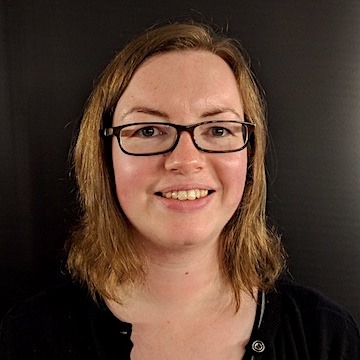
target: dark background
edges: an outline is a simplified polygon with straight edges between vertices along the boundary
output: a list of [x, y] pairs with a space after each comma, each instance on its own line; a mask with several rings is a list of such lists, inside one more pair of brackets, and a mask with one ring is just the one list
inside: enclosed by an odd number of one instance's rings
[[279, 228], [290, 257], [290, 269], [296, 280], [319, 289], [345, 307], [360, 323], [360, 224], [359, 219], [360, 211], [360, 4], [359, 0], [273, 1], [246, 0], [230, 1], [142, 1], [48, 0], [0, 1], [0, 81], [0, 161], [1, 166], [0, 245], [0, 316], [15, 302], [60, 279], [63, 260], [62, 248], [76, 217], [74, 185], [69, 178], [68, 153], [72, 134], [94, 80], [118, 49], [135, 35], [156, 22], [191, 17], [196, 20], [212, 21], [240, 40], [252, 58], [253, 68], [266, 93], [272, 144], [269, 154], [269, 216]]

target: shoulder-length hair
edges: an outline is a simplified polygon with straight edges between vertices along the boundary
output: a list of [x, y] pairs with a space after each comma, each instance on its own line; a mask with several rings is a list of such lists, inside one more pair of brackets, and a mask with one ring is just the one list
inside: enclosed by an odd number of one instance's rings
[[129, 222], [123, 212], [116, 196], [110, 150], [106, 140], [100, 136], [100, 130], [105, 126], [111, 126], [112, 114], [119, 99], [129, 84], [137, 68], [147, 59], [156, 54], [174, 51], [208, 51], [219, 56], [229, 65], [237, 81], [247, 119], [256, 125], [248, 151], [248, 171], [243, 197], [236, 211], [222, 231], [218, 253], [221, 272], [232, 289], [236, 310], [240, 305], [240, 293], [244, 290], [252, 294], [255, 286], [260, 290], [266, 290], [272, 287], [282, 271], [284, 264], [283, 250], [279, 238], [266, 224], [265, 207], [266, 194], [265, 155], [267, 132], [265, 117], [265, 105], [245, 53], [236, 41], [217, 32], [208, 26], [192, 23], [175, 23], [151, 29], [135, 39], [116, 55], [99, 78], [88, 101], [72, 155], [75, 174], [78, 186], [82, 217], [80, 225], [73, 234], [68, 244], [68, 268], [73, 277], [86, 284], [93, 296], [98, 294], [121, 302], [116, 291], [120, 286], [127, 287], [143, 280], [146, 272], [141, 253], [132, 240]]

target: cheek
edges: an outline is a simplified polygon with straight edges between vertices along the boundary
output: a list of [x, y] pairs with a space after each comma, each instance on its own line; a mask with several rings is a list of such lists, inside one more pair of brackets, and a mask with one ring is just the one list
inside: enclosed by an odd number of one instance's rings
[[131, 157], [125, 154], [123, 154], [119, 148], [113, 144], [112, 159], [113, 157], [113, 167], [115, 179], [115, 183], [117, 196], [121, 206], [124, 210], [125, 203], [127, 203], [129, 198], [131, 198], [131, 192], [134, 185], [140, 178], [141, 180], [140, 171], [141, 171], [137, 165], [136, 167], [136, 162], [132, 161]]
[[242, 198], [244, 190], [246, 180], [247, 170], [247, 156], [246, 151], [238, 154], [239, 156], [230, 157], [225, 159], [222, 163], [223, 168], [222, 171], [222, 181], [224, 188], [225, 196], [227, 196], [234, 207], [238, 206]]
[[[124, 156], [120, 157], [113, 158], [113, 165], [116, 185], [122, 186], [130, 184], [140, 179], [142, 174], [143, 174], [145, 170], [143, 166], [138, 166], [135, 161], [131, 161]], [[131, 187], [127, 188], [130, 189]]]
[[115, 179], [116, 193], [121, 206], [125, 212], [128, 207], [135, 205], [140, 196], [145, 196], [152, 177], [156, 172], [156, 166], [149, 158], [143, 157], [139, 157], [127, 155], [121, 152], [117, 148], [113, 148], [113, 166]]

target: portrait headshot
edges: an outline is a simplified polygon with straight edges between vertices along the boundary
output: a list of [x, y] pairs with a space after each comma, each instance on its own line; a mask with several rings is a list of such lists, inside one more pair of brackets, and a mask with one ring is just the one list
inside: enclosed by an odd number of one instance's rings
[[1, 52], [3, 145], [2, 208], [1, 273], [3, 285], [1, 300], [0, 359], [175, 359], [243, 359], [247, 360], [316, 359], [356, 360], [360, 358], [360, 313], [359, 180], [360, 49], [357, 42], [359, 6], [356, 1], [335, 2], [231, 1], [227, 4], [192, 2], [181, 3], [97, 2], [5, 1], [0, 4], [3, 46]]

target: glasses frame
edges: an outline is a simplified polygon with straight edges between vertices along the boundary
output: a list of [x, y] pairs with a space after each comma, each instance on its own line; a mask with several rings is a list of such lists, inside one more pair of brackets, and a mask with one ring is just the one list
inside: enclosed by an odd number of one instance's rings
[[[109, 137], [114, 136], [117, 138], [118, 142], [120, 148], [125, 154], [133, 156], [148, 156], [164, 154], [173, 151], [176, 147], [179, 141], [182, 132], [188, 132], [190, 135], [195, 148], [203, 152], [210, 153], [228, 153], [240, 151], [248, 146], [251, 134], [255, 131], [255, 124], [251, 122], [246, 121], [230, 120], [211, 120], [189, 125], [182, 125], [164, 122], [143, 122], [131, 123], [118, 126], [105, 128], [100, 131], [100, 135], [104, 137]], [[170, 148], [165, 150], [152, 153], [141, 154], [128, 152], [122, 147], [120, 139], [120, 134], [121, 130], [129, 126], [138, 125], [146, 125], [148, 124], [161, 125], [165, 125], [176, 129], [177, 133], [176, 138], [173, 144]], [[195, 140], [194, 133], [195, 128], [201, 125], [215, 123], [221, 123], [223, 122], [232, 123], [236, 123], [244, 125], [246, 130], [246, 138], [243, 146], [239, 148], [232, 150], [210, 150], [204, 149], [197, 144]]]

